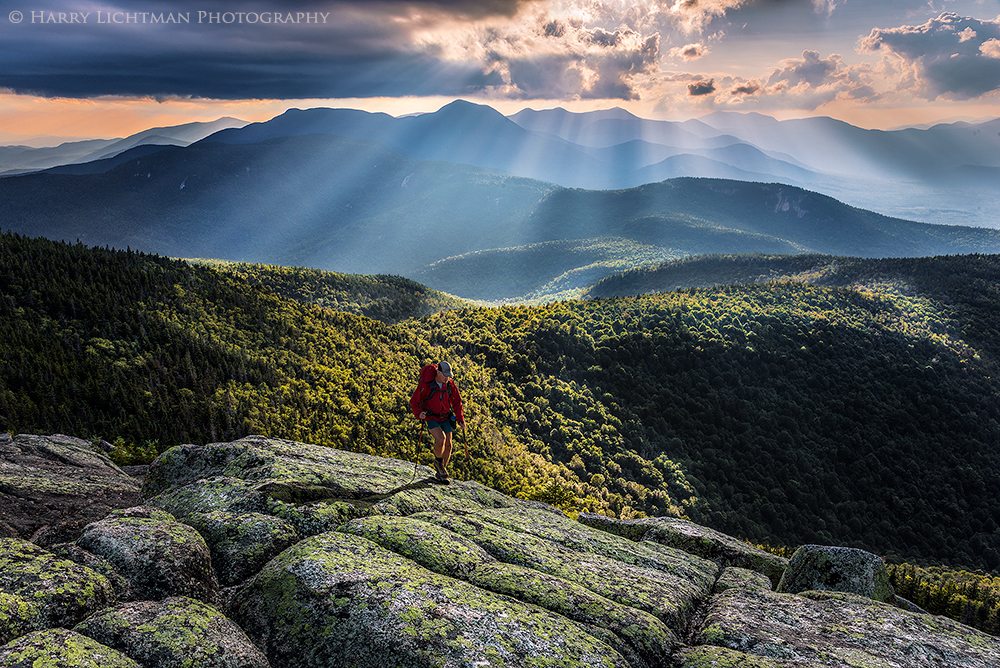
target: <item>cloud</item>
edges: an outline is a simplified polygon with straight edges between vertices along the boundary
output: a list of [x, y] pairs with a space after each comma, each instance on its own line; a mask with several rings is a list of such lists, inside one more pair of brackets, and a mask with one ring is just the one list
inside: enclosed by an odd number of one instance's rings
[[729, 12], [751, 4], [751, 0], [675, 0], [668, 2], [669, 7], [668, 12], [675, 20], [677, 24], [683, 31], [688, 33], [701, 32], [714, 20], [725, 15]]
[[760, 83], [756, 81], [748, 81], [748, 82], [735, 86], [730, 91], [731, 96], [750, 96], [755, 95], [760, 92], [762, 87]]
[[[206, 6], [194, 0], [166, 1], [115, 0], [114, 10], [138, 12], [190, 12], [194, 18], [189, 25], [116, 25], [91, 22], [86, 25], [14, 25], [0, 21], [0, 50], [4, 64], [0, 71], [0, 88], [51, 97], [146, 96], [156, 98], [211, 98], [222, 99], [358, 97], [412, 95], [471, 95], [503, 82], [480, 64], [444, 59], [437, 49], [414, 43], [413, 34], [440, 21], [463, 21], [490, 16], [503, 16], [531, 3], [508, 0], [488, 0], [483, 3], [424, 0], [405, 3], [374, 0], [360, 8], [357, 3], [310, 0], [280, 3], [242, 2], [238, 11], [301, 11], [330, 13], [324, 23], [290, 25], [260, 24], [217, 25], [196, 22], [197, 12]], [[38, 0], [32, 11], [55, 11], [67, 8], [57, 0]]]
[[767, 83], [772, 86], [782, 83], [790, 87], [805, 84], [812, 87], [817, 87], [823, 84], [842, 64], [840, 56], [834, 55], [823, 59], [817, 51], [805, 50], [800, 59], [785, 59], [771, 74]]
[[713, 94], [716, 90], [714, 79], [707, 80], [700, 80], [687, 85], [689, 96], [704, 96]]
[[907, 25], [891, 28], [875, 28], [859, 42], [859, 49], [864, 52], [881, 52], [897, 73], [899, 87], [930, 100], [940, 97], [961, 100], [975, 98], [1000, 89], [1000, 60], [993, 56], [996, 48], [991, 44], [1000, 37], [1000, 17], [994, 20], [981, 20], [947, 12], [920, 25]]
[[839, 5], [843, 4], [847, 0], [812, 0], [813, 8], [817, 14], [824, 14], [829, 17], [835, 12]]
[[880, 97], [875, 87], [871, 67], [867, 65], [848, 65], [838, 53], [824, 57], [815, 50], [804, 50], [801, 57], [782, 60], [770, 73], [761, 94], [771, 97], [782, 97], [800, 107], [813, 109], [836, 99], [848, 99], [872, 101]]
[[1000, 59], [1000, 39], [991, 39], [984, 42], [980, 45], [980, 53], [989, 58]]
[[675, 47], [668, 52], [669, 56], [673, 58], [679, 58], [685, 61], [693, 61], [702, 58], [710, 52], [710, 48], [702, 43], [692, 43], [679, 47]]

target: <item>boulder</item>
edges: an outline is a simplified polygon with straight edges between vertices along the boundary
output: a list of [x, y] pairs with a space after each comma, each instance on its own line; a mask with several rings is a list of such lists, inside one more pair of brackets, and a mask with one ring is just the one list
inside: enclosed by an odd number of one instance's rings
[[138, 507], [114, 512], [105, 519], [87, 525], [77, 543], [79, 547], [106, 560], [129, 584], [129, 599], [158, 599], [176, 595], [189, 596], [211, 602], [216, 598], [218, 586], [212, 569], [210, 551], [200, 534], [192, 528], [177, 521], [169, 513], [152, 507]]
[[0, 540], [0, 591], [29, 602], [38, 608], [37, 624], [39, 628], [59, 626], [71, 626], [93, 612], [111, 603], [116, 598], [112, 586], [106, 578], [93, 570], [57, 556], [29, 542], [8, 538]]
[[707, 607], [704, 621], [696, 638], [697, 643], [725, 647], [760, 657], [805, 666], [887, 668], [994, 668], [1000, 664], [1000, 639], [942, 617], [911, 613], [858, 595], [819, 591], [816, 596], [793, 595], [752, 589], [733, 588], [712, 597]]
[[884, 602], [893, 601], [894, 594], [886, 567], [882, 559], [876, 555], [859, 549], [832, 546], [804, 545], [795, 551], [776, 590], [785, 593], [796, 593], [808, 590], [825, 590], [851, 593]]
[[309, 538], [276, 556], [234, 599], [233, 616], [276, 664], [290, 668], [351, 666], [357, 668], [382, 668], [389, 659], [394, 666], [536, 666], [556, 660], [562, 665], [616, 667], [628, 666], [619, 653], [567, 618], [428, 570], [361, 537], [334, 531]]
[[188, 518], [188, 523], [199, 531], [209, 546], [213, 565], [220, 583], [225, 586], [241, 583], [257, 572], [265, 563], [298, 540], [298, 534], [292, 524], [280, 518], [258, 513], [235, 514], [217, 511]]
[[35, 632], [24, 636], [0, 648], [0, 664], [6, 668], [144, 668], [134, 661], [118, 652], [89, 638], [62, 628]]
[[230, 443], [215, 443], [202, 446], [190, 445], [177, 446], [162, 453], [152, 464], [146, 476], [143, 491], [147, 497], [206, 478], [221, 477], [239, 478], [248, 481], [273, 481], [294, 482], [297, 489], [282, 501], [298, 503], [328, 499], [355, 499], [384, 496], [409, 484], [413, 477], [413, 463], [344, 451], [326, 447], [258, 436], [249, 436]]
[[159, 601], [145, 601], [128, 603], [104, 610], [90, 617], [76, 627], [76, 631], [121, 652], [146, 668], [171, 668], [185, 666], [204, 668], [269, 668], [267, 659], [238, 626], [215, 608], [193, 599], [184, 597], [172, 597]]
[[542, 607], [584, 625], [628, 659], [634, 667], [658, 665], [678, 643], [675, 635], [665, 624], [648, 613], [613, 602], [594, 593], [579, 584], [520, 566], [499, 562], [476, 544], [442, 527], [413, 518], [381, 516], [354, 520], [343, 527], [342, 531], [362, 536], [437, 573], [464, 580], [481, 588]]
[[[607, 599], [645, 611], [659, 618], [674, 630], [683, 629], [697, 604], [709, 594], [718, 569], [714, 563], [678, 551], [669, 557], [683, 556], [675, 571], [672, 561], [655, 562], [650, 554], [643, 554], [639, 548], [631, 557], [623, 552], [621, 560], [607, 556], [599, 550], [573, 549], [544, 538], [498, 525], [481, 517], [482, 511], [463, 514], [437, 513], [419, 513], [411, 517], [446, 528], [478, 545], [498, 561], [521, 566], [576, 583]], [[652, 546], [651, 551], [660, 547]]]
[[768, 591], [772, 590], [772, 585], [770, 579], [762, 573], [737, 567], [728, 567], [723, 570], [714, 587], [714, 593], [720, 593], [729, 589], [736, 588], [762, 589]]
[[130, 583], [116, 571], [109, 561], [102, 557], [89, 552], [75, 543], [59, 543], [48, 548], [53, 554], [91, 569], [107, 578], [111, 584], [118, 600], [127, 600], [131, 598]]
[[62, 435], [42, 436], [20, 434], [12, 437], [4, 433], [0, 441], [0, 506], [3, 510], [3, 534], [23, 538], [44, 546], [75, 539], [84, 525], [104, 516], [113, 509], [141, 503], [140, 483], [125, 473], [104, 454], [94, 449], [89, 441]]
[[634, 540], [650, 541], [669, 546], [709, 559], [715, 560], [723, 566], [735, 566], [756, 571], [767, 575], [775, 586], [779, 581], [789, 560], [756, 548], [736, 538], [686, 520], [670, 517], [645, 518], [630, 520], [619, 520], [599, 515], [580, 514], [580, 522]]

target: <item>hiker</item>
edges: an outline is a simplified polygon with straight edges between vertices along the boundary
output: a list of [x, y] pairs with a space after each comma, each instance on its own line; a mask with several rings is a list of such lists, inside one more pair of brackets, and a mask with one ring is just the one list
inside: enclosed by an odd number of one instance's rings
[[457, 387], [453, 379], [453, 374], [450, 364], [444, 360], [437, 364], [428, 364], [421, 369], [419, 383], [410, 400], [411, 411], [419, 419], [425, 421], [434, 439], [434, 449], [436, 478], [439, 482], [447, 483], [449, 476], [447, 467], [453, 451], [452, 434], [456, 426], [464, 427], [464, 415], [462, 401]]

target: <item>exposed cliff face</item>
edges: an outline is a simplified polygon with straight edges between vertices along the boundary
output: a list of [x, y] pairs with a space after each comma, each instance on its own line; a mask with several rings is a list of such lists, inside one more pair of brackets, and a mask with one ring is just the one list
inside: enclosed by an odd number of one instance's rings
[[[230, 443], [179, 446], [164, 453], [149, 470], [144, 486], [144, 505], [105, 513], [51, 552], [18, 538], [0, 540], [0, 655], [1, 665], [30, 666], [35, 658], [48, 657], [54, 666], [91, 665], [73, 657], [102, 655], [111, 665], [236, 667], [435, 666], [773, 667], [800, 666], [911, 668], [950, 666], [985, 668], [1000, 665], [1000, 640], [946, 619], [911, 612], [861, 596], [831, 591], [782, 594], [771, 590], [788, 564], [724, 535], [687, 522], [666, 518], [624, 522], [590, 516], [582, 524], [545, 505], [515, 500], [476, 483], [433, 484], [429, 467], [262, 437], [249, 437]], [[854, 562], [877, 568], [870, 558], [823, 562], [822, 585], [832, 590]], [[48, 477], [49, 469], [14, 460], [26, 476]], [[55, 454], [63, 447], [59, 438], [30, 437]], [[100, 453], [92, 453], [96, 469], [109, 466]], [[814, 576], [799, 570], [798, 582]]]

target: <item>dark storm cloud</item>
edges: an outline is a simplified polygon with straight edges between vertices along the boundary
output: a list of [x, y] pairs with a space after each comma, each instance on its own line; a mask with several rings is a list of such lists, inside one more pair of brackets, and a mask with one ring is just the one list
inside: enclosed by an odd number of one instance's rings
[[716, 90], [714, 79], [709, 79], [695, 82], [687, 85], [689, 96], [700, 96], [709, 95], [715, 92]]
[[[301, 0], [294, 2], [267, 0], [212, 5], [204, 0], [161, 1], [118, 0], [101, 8], [129, 12], [190, 12], [192, 23], [175, 25], [98, 25], [93, 15], [87, 25], [32, 24], [31, 11], [94, 11], [94, 5], [44, 0], [24, 9], [28, 19], [19, 26], [6, 21], [0, 23], [0, 88], [45, 96], [92, 97], [107, 95], [170, 97], [207, 97], [225, 99], [395, 96], [400, 95], [469, 95], [498, 84], [497, 74], [486, 73], [481, 64], [443, 59], [431, 47], [415, 48], [410, 31], [422, 21], [475, 18], [513, 14], [526, 0], [488, 0], [484, 1], [432, 0], [346, 2], [334, 0]], [[245, 24], [239, 25], [197, 24], [198, 10], [244, 12], [330, 12], [326, 24]]]

